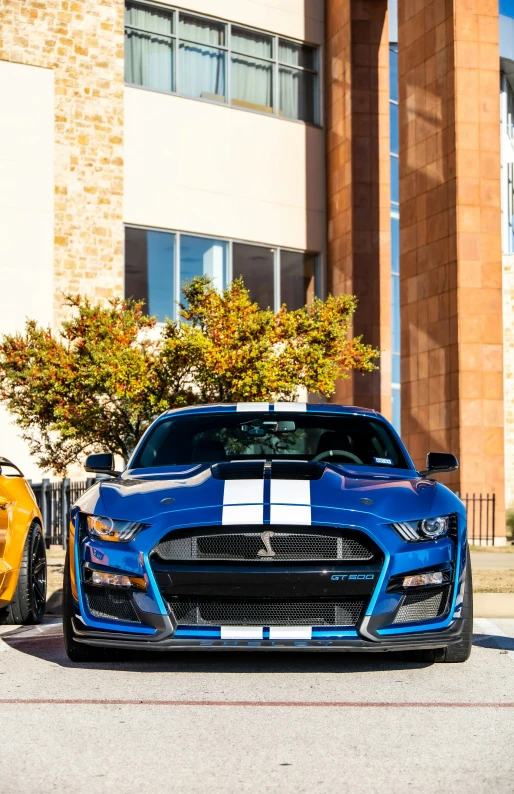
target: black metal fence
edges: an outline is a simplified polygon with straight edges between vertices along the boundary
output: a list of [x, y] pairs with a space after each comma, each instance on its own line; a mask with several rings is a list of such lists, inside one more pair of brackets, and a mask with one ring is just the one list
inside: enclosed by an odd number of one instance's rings
[[67, 478], [57, 482], [53, 482], [44, 478], [41, 483], [30, 483], [41, 511], [46, 534], [46, 542], [47, 546], [55, 544], [60, 545], [66, 550], [69, 534], [69, 513], [71, 505], [96, 481], [92, 478], [85, 481], [75, 482]]
[[[31, 485], [41, 511], [46, 531], [46, 539], [47, 545], [54, 544], [61, 545], [66, 549], [69, 533], [69, 514], [70, 506], [96, 481], [92, 478], [85, 481], [75, 482], [66, 479], [56, 482], [44, 479], [41, 483]], [[470, 544], [485, 545], [494, 545], [495, 537], [495, 515], [496, 501], [495, 494], [467, 494], [461, 497], [466, 506], [468, 526], [468, 539]]]
[[467, 513], [468, 538], [469, 544], [484, 545], [494, 545], [495, 537], [495, 518], [496, 498], [495, 494], [473, 494], [472, 495], [466, 494], [460, 497], [465, 504]]

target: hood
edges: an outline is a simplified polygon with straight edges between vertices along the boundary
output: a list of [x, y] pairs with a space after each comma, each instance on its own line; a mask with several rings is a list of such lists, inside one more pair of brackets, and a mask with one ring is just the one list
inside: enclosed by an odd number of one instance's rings
[[[318, 466], [318, 472], [312, 476], [312, 464], [293, 462], [287, 471], [282, 467], [279, 479], [255, 476], [255, 466], [240, 473], [248, 464], [222, 464], [231, 471], [230, 476], [219, 476], [220, 463], [214, 466], [176, 467], [168, 471], [142, 470], [129, 472], [120, 478], [96, 484], [79, 499], [75, 505], [83, 511], [127, 520], [150, 521], [165, 517], [167, 523], [182, 526], [198, 523], [222, 523], [222, 511], [229, 505], [239, 505], [239, 523], [245, 523], [245, 516], [252, 512], [241, 509], [243, 505], [303, 505], [312, 508], [312, 522], [322, 524], [326, 509], [350, 511], [374, 516], [377, 521], [417, 520], [429, 515], [437, 506], [436, 494], [442, 490], [459, 504], [459, 500], [443, 486], [431, 480], [423, 479], [415, 472], [368, 469], [351, 469], [335, 464]], [[442, 512], [458, 509], [453, 504], [449, 510], [447, 498]], [[248, 523], [259, 523], [248, 518]]]

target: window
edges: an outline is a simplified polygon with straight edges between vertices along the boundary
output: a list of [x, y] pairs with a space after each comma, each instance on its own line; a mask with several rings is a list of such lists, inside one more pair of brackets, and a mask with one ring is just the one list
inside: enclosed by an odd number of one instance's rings
[[311, 254], [288, 251], [282, 251], [280, 258], [280, 302], [287, 305], [288, 310], [297, 309], [312, 301], [315, 295], [315, 285], [317, 257]]
[[125, 294], [137, 300], [142, 300], [145, 304], [145, 311], [158, 317], [159, 321], [164, 321], [166, 317], [173, 318], [175, 311], [175, 291], [174, 287], [175, 257], [175, 235], [163, 232], [132, 228], [127, 228], [125, 240]]
[[298, 119], [312, 123], [316, 122], [315, 110], [316, 106], [317, 79], [316, 72], [316, 52], [314, 48], [281, 39], [279, 41], [280, 114], [287, 118]]
[[225, 39], [226, 33], [224, 24], [191, 15], [180, 13], [179, 18], [179, 32], [180, 36], [179, 51], [179, 89], [182, 94], [190, 97], [211, 99], [224, 102], [226, 98], [226, 53], [224, 49], [226, 43]]
[[269, 113], [273, 113], [274, 100], [273, 95], [273, 63], [271, 59], [273, 55], [273, 37], [233, 26], [231, 38], [232, 52], [231, 62], [232, 66], [232, 104]]
[[144, 301], [148, 313], [156, 316], [161, 323], [166, 317], [177, 319], [179, 302], [185, 302], [181, 286], [195, 277], [205, 275], [211, 278], [217, 289], [223, 290], [231, 280], [242, 277], [252, 300], [262, 308], [277, 311], [284, 302], [289, 310], [301, 308], [317, 295], [318, 258], [316, 254], [189, 234], [132, 227], [125, 227], [125, 296]]
[[125, 81], [129, 83], [163, 91], [175, 91], [175, 84], [174, 66], [175, 60], [174, 19], [174, 13], [166, 11], [158, 7], [127, 3], [125, 9]]
[[214, 285], [219, 291], [223, 290], [227, 282], [227, 242], [182, 234], [180, 238], [180, 283], [191, 281], [196, 276], [207, 276], [212, 279]]
[[251, 245], [235, 243], [233, 247], [233, 273], [234, 279], [242, 277], [246, 287], [249, 291], [251, 300], [258, 303], [261, 308], [274, 308], [275, 304], [274, 295], [274, 271], [275, 253], [274, 249]]
[[318, 123], [318, 55], [317, 48], [278, 37], [270, 34], [190, 13], [127, 1], [125, 11], [125, 78], [127, 83], [167, 92], [176, 92], [185, 96], [230, 104], [234, 106], [310, 123]]
[[229, 460], [281, 459], [294, 460], [312, 460], [315, 456], [323, 455], [333, 461], [354, 467], [369, 466], [376, 468], [409, 469], [403, 450], [385, 423], [374, 417], [355, 415], [330, 415], [313, 412], [281, 412], [279, 422], [268, 412], [255, 410], [243, 415], [236, 412], [194, 414], [164, 418], [155, 425], [136, 450], [131, 469], [152, 468]]

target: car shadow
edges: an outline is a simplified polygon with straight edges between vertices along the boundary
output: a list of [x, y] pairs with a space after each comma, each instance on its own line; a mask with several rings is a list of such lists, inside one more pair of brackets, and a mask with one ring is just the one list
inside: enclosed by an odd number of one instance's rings
[[414, 660], [409, 654], [400, 652], [368, 653], [333, 651], [320, 652], [278, 651], [269, 653], [261, 651], [212, 651], [111, 651], [105, 658], [95, 662], [79, 663], [71, 662], [65, 654], [61, 630], [54, 627], [51, 633], [27, 636], [20, 634], [4, 636], [3, 641], [18, 652], [67, 668], [79, 668], [99, 670], [142, 672], [203, 673], [221, 674], [284, 673], [302, 674], [374, 672], [431, 667], [432, 662]]
[[[420, 669], [433, 666], [433, 662], [418, 660], [407, 652], [364, 653], [337, 651], [310, 652], [302, 651], [283, 651], [267, 652], [254, 650], [236, 651], [227, 650], [185, 651], [113, 651], [98, 661], [82, 663], [71, 662], [66, 655], [63, 643], [61, 624], [45, 624], [41, 633], [35, 635], [33, 627], [26, 627], [2, 636], [3, 641], [18, 652], [67, 668], [79, 668], [99, 670], [140, 672], [236, 674], [269, 673], [313, 674], [324, 673], [358, 673]], [[473, 635], [473, 646], [484, 649], [509, 651], [514, 649], [514, 638], [477, 633]]]
[[502, 635], [491, 635], [478, 633], [473, 635], [473, 645], [479, 647], [507, 651], [514, 651], [514, 638]]

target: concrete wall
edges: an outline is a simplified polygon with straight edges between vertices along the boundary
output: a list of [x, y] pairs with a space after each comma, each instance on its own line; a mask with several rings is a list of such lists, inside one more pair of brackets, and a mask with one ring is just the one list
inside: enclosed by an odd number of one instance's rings
[[325, 224], [324, 133], [321, 129], [237, 109], [134, 88], [125, 88], [125, 167], [124, 222], [208, 234], [320, 252], [324, 250]]
[[[0, 94], [2, 98], [2, 111], [0, 115], [0, 269], [0, 281], [4, 295], [0, 315], [0, 334], [23, 330], [26, 316], [44, 324], [51, 324], [53, 293], [54, 179], [54, 75], [52, 70], [0, 61]], [[13, 459], [28, 476], [36, 476], [36, 469], [4, 409], [0, 409], [0, 454]]]
[[187, 9], [257, 28], [263, 30], [320, 45], [323, 41], [324, 29], [324, 3], [320, 0], [182, 0], [175, 5]]

